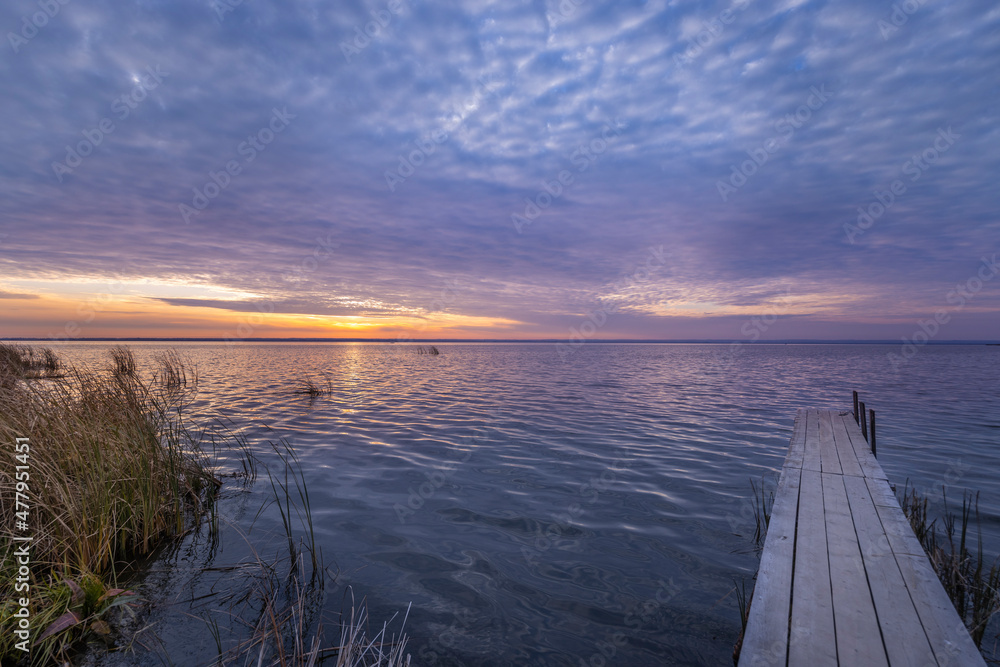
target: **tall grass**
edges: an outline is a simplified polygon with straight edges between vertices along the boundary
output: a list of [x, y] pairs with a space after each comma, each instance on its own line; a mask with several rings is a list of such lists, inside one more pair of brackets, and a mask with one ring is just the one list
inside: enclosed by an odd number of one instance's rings
[[36, 348], [24, 345], [0, 344], [0, 383], [10, 383], [20, 379], [61, 377], [62, 364], [57, 355], [49, 348]]
[[[208, 470], [208, 458], [179, 419], [179, 396], [139, 377], [133, 355], [126, 347], [111, 351], [113, 368], [105, 373], [70, 369], [62, 381], [39, 384], [11, 359], [25, 359], [24, 350], [14, 346], [0, 346], [0, 438], [4, 446], [18, 438], [30, 438], [28, 494], [30, 506], [32, 643], [41, 641], [31, 654], [36, 665], [64, 656], [84, 630], [101, 633], [100, 617], [124, 593], [116, 584], [122, 568], [152, 551], [164, 539], [182, 532], [193, 516], [209, 507], [218, 483]], [[15, 525], [15, 468], [11, 452], [0, 469], [0, 544], [6, 555], [14, 547], [8, 528]], [[15, 639], [7, 623], [15, 609], [14, 576], [8, 570], [14, 561], [5, 557], [5, 571], [0, 572], [0, 617], [6, 619], [0, 631], [0, 655], [5, 659], [23, 656], [14, 647]], [[58, 369], [61, 365], [44, 352], [26, 355], [29, 360], [41, 358], [43, 369]]]
[[[984, 557], [977, 494], [963, 493], [961, 513], [956, 515], [948, 510], [947, 497], [944, 496], [943, 537], [939, 532], [936, 519], [928, 521], [928, 500], [906, 484], [900, 503], [929, 559], [958, 613], [965, 623], [977, 647], [981, 647], [987, 626], [992, 616], [1000, 611], [1000, 558], [988, 565]], [[976, 537], [971, 536], [970, 528], [975, 517]]]
[[[107, 620], [113, 612], [128, 611], [137, 596], [118, 586], [126, 571], [168, 539], [184, 534], [206, 515], [213, 540], [217, 538], [218, 517], [213, 506], [221, 482], [211, 474], [213, 460], [202, 443], [238, 445], [244, 470], [232, 474], [253, 483], [259, 462], [245, 439], [231, 432], [194, 434], [181, 418], [188, 394], [183, 390], [197, 384], [197, 373], [189, 372], [176, 352], [156, 356], [157, 369], [151, 380], [143, 380], [132, 351], [120, 345], [109, 351], [110, 366], [101, 373], [70, 368], [61, 381], [40, 383], [32, 379], [62, 369], [62, 364], [48, 354], [20, 346], [0, 345], [0, 444], [30, 438], [30, 533], [32, 537], [30, 582], [32, 666], [70, 659], [75, 644], [83, 637], [113, 640], [114, 630]], [[311, 504], [300, 461], [287, 443], [274, 447], [280, 466], [266, 471], [272, 487], [271, 505], [278, 507], [287, 554], [265, 559], [245, 535], [253, 557], [230, 568], [236, 579], [216, 601], [236, 623], [239, 640], [225, 636], [216, 616], [205, 620], [218, 648], [218, 664], [310, 665], [335, 656], [338, 665], [392, 667], [409, 664], [405, 634], [387, 636], [387, 624], [370, 638], [366, 603], [342, 615], [340, 645], [323, 648], [322, 613], [329, 574], [315, 540]], [[0, 570], [0, 663], [15, 662], [24, 656], [15, 646], [12, 615], [16, 610], [16, 559], [8, 557], [15, 545], [8, 530], [15, 525], [15, 467], [12, 460], [0, 466], [0, 548], [5, 554]]]
[[762, 476], [759, 489], [752, 478], [750, 481], [754, 498], [753, 510], [755, 523], [754, 543], [757, 550], [762, 550], [766, 536], [767, 529], [769, 526], [770, 517], [774, 502], [774, 490], [765, 491], [765, 481]]
[[[751, 507], [755, 526], [753, 538], [754, 544], [753, 550], [759, 557], [762, 553], [774, 503], [775, 493], [774, 487], [767, 489], [766, 477], [762, 476], [759, 485], [751, 477], [750, 482], [753, 498]], [[734, 665], [738, 663], [752, 600], [752, 590], [748, 593], [745, 579], [738, 583], [734, 581], [734, 590], [741, 621], [741, 631], [734, 646], [733, 655]]]
[[[175, 391], [188, 386], [188, 370], [176, 351], [172, 349], [155, 356], [158, 367], [157, 380], [162, 387], [170, 391]], [[197, 373], [192, 370], [192, 384], [196, 385], [198, 380]]]
[[331, 380], [327, 378], [321, 383], [311, 378], [305, 378], [300, 380], [297, 388], [294, 393], [306, 395], [311, 398], [315, 398], [324, 395], [329, 395], [333, 393], [333, 388]]

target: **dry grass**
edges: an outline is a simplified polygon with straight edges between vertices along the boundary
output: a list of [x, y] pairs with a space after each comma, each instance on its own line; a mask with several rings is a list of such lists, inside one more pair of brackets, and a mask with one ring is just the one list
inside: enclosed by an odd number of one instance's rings
[[754, 544], [759, 553], [762, 551], [770, 519], [771, 512], [774, 502], [774, 491], [773, 487], [770, 491], [765, 491], [765, 481], [762, 476], [759, 489], [752, 478], [750, 481], [754, 497], [754, 503], [753, 508], [755, 523]]
[[[62, 627], [63, 631], [50, 633], [31, 654], [37, 665], [64, 654], [85, 629], [100, 633], [104, 626], [96, 622], [123, 592], [117, 589], [117, 576], [121, 569], [154, 549], [164, 538], [182, 533], [192, 517], [209, 507], [218, 483], [207, 470], [207, 457], [179, 420], [179, 401], [183, 399], [139, 378], [131, 351], [117, 347], [112, 353], [114, 369], [102, 374], [70, 369], [62, 381], [42, 384], [31, 380], [12, 359], [25, 357], [23, 350], [0, 345], [0, 357], [6, 360], [0, 379], [0, 442], [11, 443], [17, 438], [29, 438], [28, 520], [31, 543], [31, 583], [32, 642], [37, 642], [47, 628]], [[15, 524], [15, 465], [0, 465], [0, 523], [5, 529], [0, 545], [7, 554], [14, 545], [7, 530]], [[13, 573], [0, 571], [0, 601], [3, 617], [9, 619], [15, 602]], [[14, 647], [15, 639], [9, 627], [0, 628], [0, 657], [22, 656]], [[43, 352], [27, 359], [43, 359], [43, 369], [58, 369], [61, 365]], [[5, 570], [13, 566], [13, 559], [5, 559]], [[76, 589], [86, 589], [82, 599]]]
[[[157, 380], [162, 387], [170, 391], [176, 391], [187, 387], [189, 379], [187, 368], [176, 351], [172, 349], [155, 356], [158, 367]], [[192, 371], [191, 384], [197, 385], [198, 378], [196, 372]]]
[[416, 350], [418, 354], [439, 355], [440, 351], [434, 346], [417, 346]]
[[[68, 659], [81, 638], [114, 642], [112, 612], [128, 611], [136, 596], [118, 586], [119, 576], [165, 541], [184, 533], [208, 514], [213, 534], [218, 534], [213, 502], [220, 483], [210, 472], [212, 460], [181, 419], [187, 388], [198, 381], [174, 352], [157, 356], [157, 372], [149, 382], [142, 379], [132, 352], [121, 345], [110, 350], [110, 368], [100, 373], [69, 369], [61, 381], [41, 383], [31, 379], [63, 368], [55, 356], [18, 346], [0, 345], [0, 443], [13, 443], [16, 438], [30, 438], [28, 494], [30, 499], [29, 532], [33, 537], [30, 569], [31, 665], [45, 665]], [[279, 471], [267, 471], [273, 488], [270, 504], [277, 506], [283, 525], [287, 556], [263, 559], [245, 535], [254, 557], [232, 567], [235, 581], [215, 603], [237, 626], [224, 637], [216, 616], [205, 620], [219, 647], [219, 664], [305, 666], [336, 657], [338, 666], [393, 667], [409, 664], [405, 636], [387, 636], [387, 624], [370, 639], [365, 601], [345, 615], [339, 646], [324, 649], [321, 617], [328, 574], [315, 541], [309, 497], [302, 468], [290, 446], [274, 447], [280, 461]], [[0, 465], [0, 547], [5, 555], [0, 574], [0, 662], [14, 662], [24, 655], [15, 648], [12, 614], [16, 611], [16, 561], [8, 556], [15, 545], [8, 528], [15, 525], [15, 465]], [[252, 483], [259, 463], [245, 440], [228, 432], [220, 438], [206, 432], [205, 440], [242, 448], [243, 474]]]

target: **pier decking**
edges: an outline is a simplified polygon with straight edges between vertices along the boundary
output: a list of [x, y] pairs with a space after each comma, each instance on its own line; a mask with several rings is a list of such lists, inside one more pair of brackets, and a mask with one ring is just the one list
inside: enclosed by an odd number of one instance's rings
[[863, 666], [985, 665], [906, 519], [886, 478], [851, 412], [808, 409], [799, 411], [773, 505], [739, 661], [740, 666]]

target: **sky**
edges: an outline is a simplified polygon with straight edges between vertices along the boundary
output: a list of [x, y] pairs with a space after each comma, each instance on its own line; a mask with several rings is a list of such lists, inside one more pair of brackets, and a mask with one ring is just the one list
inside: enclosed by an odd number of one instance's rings
[[247, 0], [10, 0], [0, 5], [0, 336], [63, 339], [99, 337], [305, 337], [583, 339], [884, 339], [985, 340], [1000, 332], [1000, 86], [1000, 5], [981, 0], [813, 1], [387, 0], [326, 2]]

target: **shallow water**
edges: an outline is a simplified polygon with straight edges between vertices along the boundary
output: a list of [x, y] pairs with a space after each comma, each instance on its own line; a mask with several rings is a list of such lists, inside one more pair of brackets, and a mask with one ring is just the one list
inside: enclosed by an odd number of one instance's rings
[[[413, 604], [406, 624], [415, 665], [728, 664], [740, 627], [733, 582], [752, 579], [758, 561], [752, 550], [751, 478], [774, 477], [784, 457], [797, 407], [847, 408], [854, 388], [878, 414], [879, 459], [892, 481], [934, 491], [947, 482], [949, 498], [961, 499], [962, 488], [978, 489], [987, 551], [1000, 554], [1000, 410], [997, 405], [1000, 346], [928, 346], [896, 371], [885, 357], [899, 346], [855, 345], [745, 345], [734, 355], [727, 345], [587, 344], [564, 359], [551, 344], [438, 344], [440, 356], [420, 355], [408, 344], [294, 344], [134, 343], [140, 361], [173, 346], [201, 375], [192, 415], [202, 422], [223, 414], [267, 460], [270, 442], [288, 441], [303, 462], [319, 547], [340, 576], [328, 589], [327, 612], [340, 611], [348, 584], [358, 599], [366, 595], [377, 623]], [[196, 534], [161, 558], [144, 590], [159, 601], [150, 618], [176, 664], [208, 663], [217, 649], [203, 624], [185, 613], [205, 610], [190, 602], [219, 581], [200, 569], [237, 562], [249, 553], [237, 531], [247, 532], [271, 490], [265, 477], [247, 490], [228, 480], [220, 509], [225, 521], [217, 550]], [[98, 363], [108, 344], [74, 343], [57, 346], [74, 363]], [[256, 518], [253, 536], [280, 532], [279, 515], [273, 505]], [[304, 376], [330, 383], [331, 393], [314, 399], [294, 393]]]

